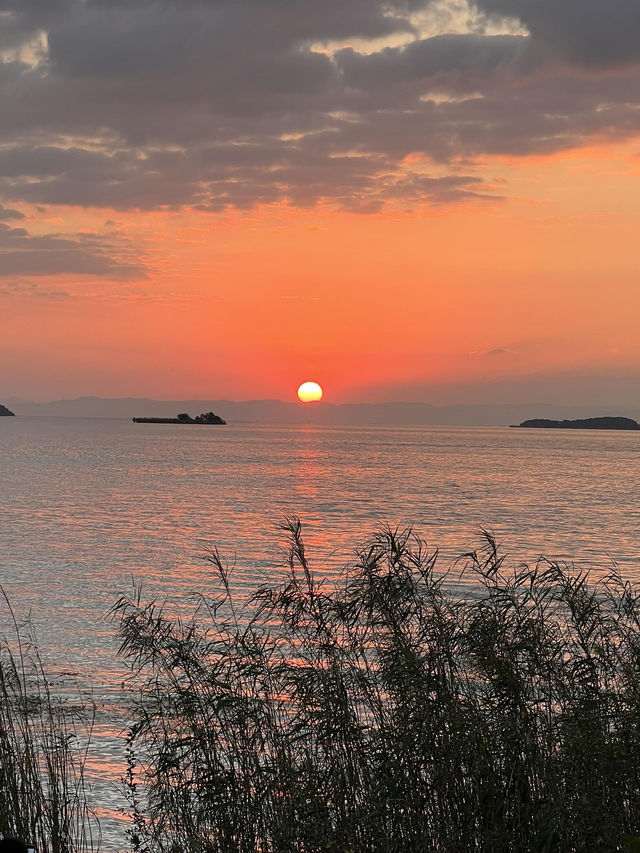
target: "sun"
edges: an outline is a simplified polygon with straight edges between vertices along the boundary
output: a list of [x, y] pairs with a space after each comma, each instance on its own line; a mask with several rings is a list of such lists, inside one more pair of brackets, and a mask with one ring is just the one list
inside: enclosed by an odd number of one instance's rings
[[299, 400], [304, 403], [319, 401], [323, 395], [322, 387], [317, 383], [312, 381], [306, 381], [300, 385], [297, 392]]

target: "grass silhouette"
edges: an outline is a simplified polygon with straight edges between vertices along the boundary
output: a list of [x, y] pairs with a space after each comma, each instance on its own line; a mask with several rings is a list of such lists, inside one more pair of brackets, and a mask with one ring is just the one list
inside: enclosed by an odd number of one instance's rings
[[[137, 695], [135, 719], [127, 737], [128, 787], [133, 817], [130, 842], [133, 850], [190, 853], [328, 851], [384, 853], [486, 851], [640, 851], [640, 605], [637, 591], [613, 571], [601, 580], [549, 560], [508, 570], [492, 536], [484, 533], [482, 549], [463, 556], [453, 571], [439, 573], [437, 556], [410, 530], [383, 528], [375, 534], [337, 584], [329, 584], [312, 573], [297, 518], [286, 521], [288, 563], [284, 582], [262, 587], [248, 603], [234, 600], [230, 578], [217, 551], [210, 552], [214, 587], [188, 619], [137, 597], [119, 599], [113, 610]], [[472, 582], [473, 595], [460, 594], [459, 575]]]
[[52, 695], [29, 623], [19, 626], [4, 591], [0, 589], [14, 629], [12, 637], [0, 639], [0, 833], [2, 837], [15, 836], [35, 844], [38, 850], [53, 853], [85, 853], [97, 847], [97, 823], [88, 806], [84, 770], [93, 724], [93, 706], [80, 697], [73, 704], [65, 703]]

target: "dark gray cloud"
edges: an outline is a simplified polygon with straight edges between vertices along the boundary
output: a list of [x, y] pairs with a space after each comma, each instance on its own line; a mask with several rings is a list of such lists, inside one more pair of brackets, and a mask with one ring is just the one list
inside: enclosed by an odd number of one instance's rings
[[140, 263], [123, 258], [114, 245], [105, 239], [82, 234], [73, 236], [47, 235], [38, 236], [30, 234], [25, 228], [0, 223], [0, 278], [19, 276], [37, 276], [63, 274], [96, 276], [119, 280], [139, 279], [146, 277], [146, 271]]
[[18, 220], [24, 218], [24, 214], [17, 210], [5, 207], [2, 205], [0, 205], [0, 222], [5, 222], [11, 220]]
[[[325, 199], [348, 209], [371, 210], [389, 202], [407, 205], [444, 203], [488, 194], [481, 181], [451, 165], [483, 154], [543, 154], [578, 146], [594, 134], [623, 138], [640, 132], [640, 2], [633, 0], [479, 0], [466, 16], [476, 21], [467, 32], [421, 35], [417, 13], [430, 9], [437, 0], [120, 0], [0, 0], [4, 62], [0, 64], [0, 195], [7, 204], [32, 203], [154, 209], [188, 204], [211, 210], [283, 200], [305, 206]], [[415, 153], [449, 166], [446, 181], [425, 167], [407, 165], [406, 157]], [[363, 40], [392, 38], [407, 42], [399, 47], [361, 46]], [[505, 34], [491, 35], [501, 15], [521, 23], [500, 26]]]
[[477, 6], [490, 14], [515, 16], [529, 29], [535, 49], [555, 51], [567, 59], [591, 67], [621, 64], [640, 60], [640, 3], [636, 0], [476, 0]]
[[357, 89], [402, 88], [409, 94], [421, 93], [425, 82], [429, 83], [438, 77], [445, 79], [452, 74], [467, 87], [487, 84], [487, 75], [495, 72], [499, 67], [511, 65], [524, 48], [528, 39], [518, 36], [489, 36], [469, 34], [465, 35], [443, 35], [415, 41], [402, 48], [387, 48], [370, 55], [363, 55], [350, 48], [340, 51], [336, 56], [346, 86]]

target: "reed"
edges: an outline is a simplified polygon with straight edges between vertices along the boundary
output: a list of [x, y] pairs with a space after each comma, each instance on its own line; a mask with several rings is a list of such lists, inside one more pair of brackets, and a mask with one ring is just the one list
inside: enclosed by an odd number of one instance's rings
[[[386, 853], [484, 851], [640, 851], [640, 607], [638, 593], [613, 570], [601, 579], [548, 560], [509, 569], [491, 536], [484, 533], [482, 549], [464, 556], [449, 572], [438, 572], [438, 555], [410, 530], [384, 528], [375, 534], [337, 584], [329, 585], [311, 572], [298, 519], [285, 524], [289, 547], [286, 580], [263, 588], [248, 602], [233, 600], [232, 583], [217, 551], [211, 552], [212, 589], [189, 618], [177, 616], [158, 603], [124, 598], [115, 605], [123, 653], [131, 666], [137, 693], [135, 722], [129, 733], [129, 790], [134, 820], [130, 844], [135, 851], [176, 851], [196, 853], [327, 851]], [[472, 595], [460, 593], [459, 576], [471, 582]]]
[[72, 706], [53, 696], [29, 624], [19, 625], [4, 592], [0, 590], [13, 626], [12, 637], [0, 639], [0, 835], [18, 837], [35, 844], [39, 851], [54, 853], [85, 853], [97, 847], [98, 826], [88, 806], [84, 770], [93, 717], [91, 704], [79, 698]]

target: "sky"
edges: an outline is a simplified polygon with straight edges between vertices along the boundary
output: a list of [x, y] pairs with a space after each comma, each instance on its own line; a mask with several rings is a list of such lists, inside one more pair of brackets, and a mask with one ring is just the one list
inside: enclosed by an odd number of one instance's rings
[[293, 398], [300, 381], [318, 380], [329, 402], [412, 400], [438, 404], [527, 401], [608, 404], [640, 396], [640, 9], [635, 0], [247, 0], [0, 0], [0, 397], [46, 400], [84, 395], [221, 399]]

